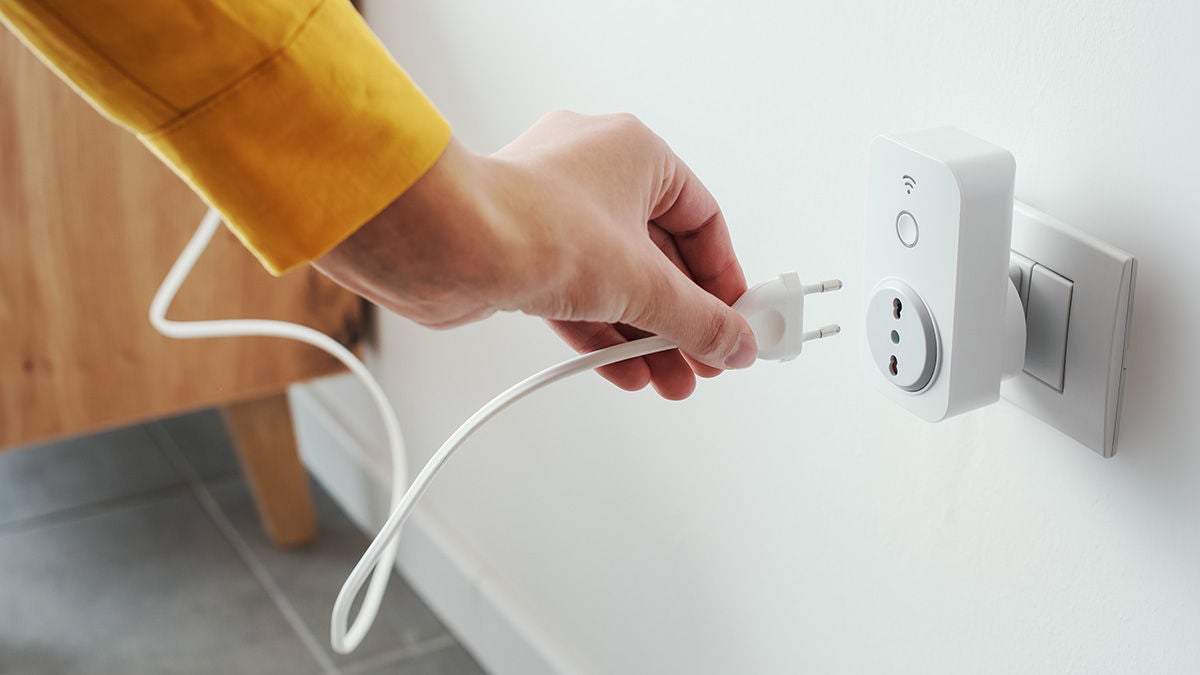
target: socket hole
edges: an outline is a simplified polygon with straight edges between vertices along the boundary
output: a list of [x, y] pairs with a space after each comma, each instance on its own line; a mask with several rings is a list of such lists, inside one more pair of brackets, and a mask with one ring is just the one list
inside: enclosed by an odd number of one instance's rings
[[894, 376], [898, 375], [898, 360], [896, 356], [892, 355], [889, 362], [889, 372]]
[[899, 344], [900, 340], [900, 336], [897, 330], [892, 330], [890, 334], [891, 341], [895, 344]]
[[898, 298], [894, 298], [893, 303], [893, 315], [896, 320], [900, 319], [903, 306], [901, 300]]

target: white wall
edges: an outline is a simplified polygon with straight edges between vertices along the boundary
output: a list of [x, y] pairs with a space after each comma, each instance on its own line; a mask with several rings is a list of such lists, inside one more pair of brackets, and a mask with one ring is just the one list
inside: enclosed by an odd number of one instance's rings
[[[366, 3], [371, 24], [476, 151], [494, 150], [550, 109], [634, 112], [667, 139], [717, 195], [728, 217], [738, 251], [752, 281], [794, 268], [810, 279], [842, 276], [848, 292], [812, 303], [813, 321], [840, 320], [845, 335], [814, 346], [793, 364], [765, 364], [704, 383], [687, 403], [665, 403], [647, 392], [630, 396], [588, 375], [522, 403], [471, 441], [428, 495], [425, 513], [549, 645], [585, 673], [1200, 673], [1200, 426], [1197, 422], [1200, 318], [1199, 130], [1200, 6], [1190, 1], [724, 2], [414, 0]], [[940, 425], [927, 426], [868, 390], [855, 364], [866, 147], [875, 134], [946, 124], [956, 125], [1010, 149], [1018, 160], [1017, 197], [1130, 251], [1141, 261], [1120, 453], [1106, 462], [1006, 403]], [[513, 381], [569, 354], [534, 318], [504, 316], [442, 334], [384, 316], [376, 366], [399, 410], [417, 465], [475, 408]], [[351, 425], [372, 424], [369, 408], [347, 405]], [[480, 656], [500, 670], [504, 659], [489, 648]]]

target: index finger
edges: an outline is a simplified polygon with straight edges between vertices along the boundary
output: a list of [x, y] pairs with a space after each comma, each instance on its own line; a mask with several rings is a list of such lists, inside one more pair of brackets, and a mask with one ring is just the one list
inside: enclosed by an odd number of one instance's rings
[[724, 217], [715, 199], [685, 163], [672, 153], [672, 173], [660, 200], [651, 213], [651, 221], [672, 235], [690, 276], [699, 286], [727, 304], [735, 302], [747, 289], [744, 273], [735, 255]]

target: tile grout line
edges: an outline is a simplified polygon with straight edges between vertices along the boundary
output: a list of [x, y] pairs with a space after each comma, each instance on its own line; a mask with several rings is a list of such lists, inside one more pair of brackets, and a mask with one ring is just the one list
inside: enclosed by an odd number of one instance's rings
[[181, 481], [175, 484], [148, 489], [138, 493], [118, 496], [51, 512], [20, 519], [0, 524], [0, 538], [6, 537], [77, 522], [144, 505], [157, 500], [187, 494], [190, 490], [186, 482]]
[[323, 672], [329, 675], [343, 675], [275, 582], [270, 573], [241, 536], [207, 489], [200, 478], [187, 462], [173, 439], [160, 422], [154, 422], [143, 427], [147, 434], [178, 472], [183, 475], [193, 495], [260, 584], [277, 609], [321, 667]]
[[355, 662], [343, 667], [343, 675], [358, 675], [370, 669], [387, 665], [400, 663], [432, 654], [455, 645], [457, 641], [449, 632], [384, 652]]

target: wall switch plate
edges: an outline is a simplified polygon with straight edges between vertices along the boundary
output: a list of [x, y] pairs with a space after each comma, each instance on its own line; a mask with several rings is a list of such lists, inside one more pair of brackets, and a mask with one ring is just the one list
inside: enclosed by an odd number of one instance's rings
[[[1048, 332], [1044, 340], [1031, 336], [1027, 347], [1051, 355], [1048, 342], [1059, 342], [1062, 329], [1059, 305], [1065, 300], [1068, 314], [1065, 330], [1065, 356], [1060, 379], [1053, 363], [1027, 357], [1025, 371], [1002, 384], [1000, 395], [1103, 456], [1112, 457], [1116, 450], [1124, 382], [1124, 364], [1132, 313], [1132, 304], [1137, 265], [1134, 256], [1019, 202], [1014, 205], [1012, 236], [1013, 265], [1009, 275], [1025, 278], [1019, 287], [1027, 308], [1028, 331], [1035, 333], [1039, 324]], [[1022, 257], [1035, 263], [1026, 269], [1016, 263]], [[1031, 305], [1036, 305], [1037, 316], [1028, 314]], [[1042, 279], [1037, 272], [1044, 267]]]

